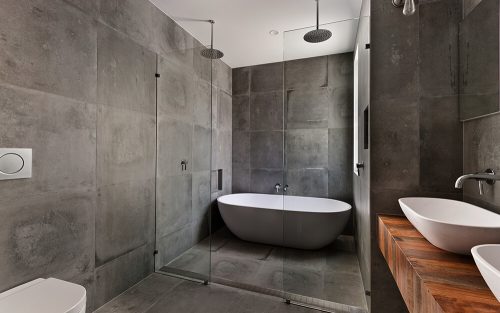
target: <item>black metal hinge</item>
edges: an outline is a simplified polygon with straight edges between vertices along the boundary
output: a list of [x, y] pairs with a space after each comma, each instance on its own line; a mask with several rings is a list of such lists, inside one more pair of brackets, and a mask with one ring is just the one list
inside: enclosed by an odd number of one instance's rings
[[158, 250], [154, 250], [153, 255], [156, 255], [160, 252]]
[[160, 77], [160, 74], [159, 73], [155, 73], [155, 77], [158, 78]]
[[370, 43], [368, 43], [365, 45], [365, 49], [370, 49], [371, 47]]

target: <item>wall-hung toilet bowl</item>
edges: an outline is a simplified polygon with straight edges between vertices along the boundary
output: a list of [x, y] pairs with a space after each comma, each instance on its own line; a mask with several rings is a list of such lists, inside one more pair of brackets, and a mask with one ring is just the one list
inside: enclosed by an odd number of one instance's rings
[[86, 292], [85, 288], [79, 285], [52, 278], [47, 279], [37, 279], [4, 292], [0, 294], [0, 312], [7, 313], [85, 313], [86, 303]]

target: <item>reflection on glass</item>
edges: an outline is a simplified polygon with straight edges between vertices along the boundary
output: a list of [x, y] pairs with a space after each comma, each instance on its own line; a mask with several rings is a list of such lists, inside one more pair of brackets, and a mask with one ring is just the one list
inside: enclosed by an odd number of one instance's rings
[[497, 112], [499, 111], [499, 0], [482, 0], [478, 5], [466, 11], [468, 13], [460, 24], [460, 111], [462, 120], [469, 119]]

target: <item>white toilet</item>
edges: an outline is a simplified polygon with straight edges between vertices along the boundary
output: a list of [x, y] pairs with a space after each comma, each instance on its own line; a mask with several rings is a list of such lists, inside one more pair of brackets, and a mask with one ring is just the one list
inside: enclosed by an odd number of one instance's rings
[[54, 278], [42, 279], [40, 278], [6, 291], [0, 294], [0, 313], [85, 313], [86, 305], [86, 292], [85, 288], [79, 285], [60, 280]]

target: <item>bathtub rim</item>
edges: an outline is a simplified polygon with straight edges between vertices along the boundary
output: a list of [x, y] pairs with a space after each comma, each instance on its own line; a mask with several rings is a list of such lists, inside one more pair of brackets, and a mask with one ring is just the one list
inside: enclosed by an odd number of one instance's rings
[[[327, 198], [315, 197], [294, 196], [288, 195], [279, 195], [256, 193], [235, 193], [221, 196], [217, 198], [217, 203], [221, 203], [225, 205], [232, 206], [246, 207], [250, 208], [271, 210], [275, 211], [279, 211], [292, 213], [301, 213], [322, 214], [326, 214], [343, 213], [352, 211], [352, 205], [346, 202], [339, 200]], [[334, 203], [339, 205], [336, 209], [332, 210], [312, 210], [308, 211], [302, 210], [292, 210], [283, 208], [279, 208], [266, 207], [254, 205], [251, 206], [247, 204], [241, 203], [230, 203], [223, 201], [232, 197], [241, 196], [250, 196], [248, 195], [254, 196], [279, 197], [289, 198], [312, 199], [319, 199], [322, 201], [326, 201]]]

